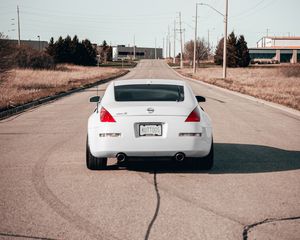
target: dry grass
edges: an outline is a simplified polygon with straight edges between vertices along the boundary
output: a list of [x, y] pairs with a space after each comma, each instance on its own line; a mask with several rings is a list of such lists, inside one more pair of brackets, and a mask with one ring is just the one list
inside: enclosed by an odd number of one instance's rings
[[69, 65], [62, 65], [56, 70], [43, 70], [21, 69], [14, 69], [6, 80], [0, 83], [0, 110], [8, 109], [8, 108], [22, 104], [44, 97], [67, 91], [76, 88], [110, 77], [117, 76], [126, 71], [127, 70], [108, 67], [106, 68], [77, 66]]
[[300, 64], [292, 67], [288, 66], [272, 67], [263, 67], [255, 68], [257, 67], [241, 68], [228, 68], [228, 78], [225, 80], [221, 78], [222, 74], [222, 68], [204, 68], [198, 69], [196, 75], [192, 75], [192, 69], [178, 69], [178, 72], [186, 76], [192, 77], [218, 86], [243, 93], [269, 101], [281, 104], [295, 109], [300, 110]]

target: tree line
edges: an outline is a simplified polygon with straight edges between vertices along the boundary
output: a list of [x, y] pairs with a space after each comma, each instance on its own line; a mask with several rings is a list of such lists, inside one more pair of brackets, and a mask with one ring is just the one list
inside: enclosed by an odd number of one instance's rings
[[[7, 74], [13, 67], [37, 69], [56, 69], [56, 64], [63, 63], [68, 63], [87, 66], [95, 66], [97, 63], [97, 50], [95, 45], [94, 45], [87, 39], [80, 41], [76, 35], [72, 39], [68, 34], [67, 38], [59, 37], [57, 41], [52, 37], [46, 51], [40, 51], [22, 43], [18, 46], [10, 40], [7, 36], [0, 32], [0, 82], [7, 77]], [[98, 60], [100, 63], [108, 61], [111, 61], [112, 47], [107, 44], [105, 39], [100, 47], [101, 51]]]
[[46, 50], [49, 55], [53, 57], [55, 63], [68, 63], [80, 65], [90, 66], [94, 66], [97, 62], [96, 57], [97, 57], [97, 53], [95, 48], [88, 39], [80, 41], [76, 35], [72, 39], [69, 35], [65, 38], [59, 37], [57, 41], [54, 42], [54, 38], [52, 37]]
[[[250, 61], [249, 48], [248, 50], [247, 43], [243, 35], [240, 35], [238, 39], [233, 32], [228, 36], [227, 43], [227, 67], [246, 67], [249, 65]], [[199, 66], [200, 60], [208, 60], [209, 57], [212, 56], [211, 49], [208, 43], [203, 39], [196, 39], [196, 62]], [[216, 49], [214, 56], [213, 55], [215, 64], [219, 65], [223, 65], [223, 57], [224, 37], [219, 42]], [[188, 60], [192, 62], [194, 55], [194, 40], [189, 40], [191, 41], [186, 42], [184, 46], [184, 53], [183, 57]]]
[[[60, 36], [55, 42], [53, 37], [52, 37], [46, 51], [39, 51], [26, 46], [17, 47], [11, 44], [6, 36], [2, 33], [0, 33], [0, 81], [11, 68], [15, 67], [39, 69], [54, 69], [57, 63], [68, 63], [89, 66], [94, 66], [97, 62], [97, 48], [87, 39], [80, 41], [76, 35], [72, 39], [69, 35], [64, 38]], [[228, 36], [227, 47], [227, 66], [232, 67], [247, 67], [250, 62], [250, 57], [248, 47], [243, 34], [238, 37], [233, 32]], [[208, 43], [203, 40], [205, 39], [197, 39], [196, 44], [196, 61], [199, 65], [200, 60], [205, 60], [212, 56], [211, 50]], [[112, 47], [108, 45], [105, 40], [100, 47], [101, 51], [98, 60], [101, 62], [111, 61], [112, 51]], [[213, 58], [215, 63], [219, 65], [223, 64], [223, 47], [224, 39], [221, 39], [218, 44]], [[184, 58], [193, 61], [193, 55], [194, 41], [192, 40], [185, 43], [184, 50]]]

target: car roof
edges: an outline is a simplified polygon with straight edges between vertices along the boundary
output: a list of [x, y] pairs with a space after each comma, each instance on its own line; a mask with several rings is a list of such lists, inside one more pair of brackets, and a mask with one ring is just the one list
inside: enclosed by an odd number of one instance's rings
[[132, 79], [128, 80], [118, 80], [113, 82], [114, 86], [128, 85], [143, 84], [157, 84], [180, 85], [185, 85], [185, 82], [181, 80], [163, 79]]

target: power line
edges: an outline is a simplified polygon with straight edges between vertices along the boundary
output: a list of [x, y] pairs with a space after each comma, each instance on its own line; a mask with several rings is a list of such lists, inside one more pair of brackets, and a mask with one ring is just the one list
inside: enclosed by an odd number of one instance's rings
[[140, 18], [144, 19], [148, 17], [164, 18], [168, 18], [173, 14], [168, 13], [162, 14], [143, 14], [139, 15], [121, 16], [115, 16], [103, 14], [99, 14], [91, 15], [93, 14], [85, 15], [84, 15], [76, 13], [71, 13], [59, 11], [53, 11], [49, 10], [45, 11], [44, 9], [26, 8], [26, 7], [21, 11], [24, 12], [41, 16], [46, 16], [44, 15], [53, 16], [72, 17], [81, 17], [93, 19], [98, 19], [99, 17], [103, 18], [119, 20], [124, 20], [128, 19], [131, 20], [135, 20]]
[[262, 0], [258, 2], [258, 3], [246, 10], [237, 14], [238, 15], [234, 15], [231, 17], [236, 17], [246, 14], [248, 12], [252, 11], [253, 10], [264, 2], [266, 0]]
[[[279, 0], [272, 0], [269, 2], [267, 2], [265, 1], [269, 1], [267, 0], [262, 0], [257, 3], [257, 4], [246, 10], [230, 17], [231, 18], [237, 18], [246, 17], [256, 13], [264, 9], [272, 4], [275, 4], [273, 3]], [[265, 3], [266, 2], [266, 3], [266, 5], [261, 7], [262, 8], [257, 9], [257, 7], [258, 7], [264, 3]], [[255, 10], [255, 12], [252, 11]]]

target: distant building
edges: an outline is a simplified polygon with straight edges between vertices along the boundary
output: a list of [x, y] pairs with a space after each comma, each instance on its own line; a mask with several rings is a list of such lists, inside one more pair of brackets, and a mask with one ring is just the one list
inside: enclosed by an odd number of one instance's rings
[[262, 37], [257, 43], [257, 48], [249, 48], [250, 57], [252, 62], [259, 62], [265, 59], [270, 59], [270, 63], [275, 62], [286, 62], [295, 63], [300, 62], [300, 37], [272, 37], [266, 36], [268, 37]]
[[278, 47], [300, 47], [300, 37], [276, 37], [264, 36], [266, 37], [262, 37], [257, 43], [257, 48], [264, 48], [269, 47], [273, 48]]
[[[46, 41], [30, 40], [22, 40], [20, 41], [21, 45], [26, 45], [34, 49], [42, 51], [45, 51], [48, 46], [48, 42]], [[10, 42], [15, 45], [18, 45], [18, 40], [12, 39], [6, 39]]]
[[134, 47], [127, 47], [124, 45], [120, 45], [112, 47], [112, 57], [113, 61], [115, 61], [123, 59], [134, 59], [134, 53], [135, 55], [135, 59], [155, 59], [155, 54], [157, 59], [161, 59], [163, 56], [162, 57], [163, 52], [162, 48], [154, 48]]

